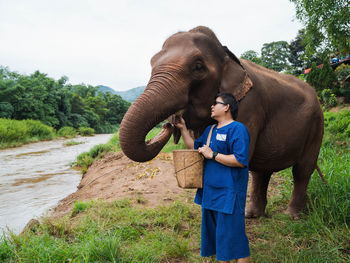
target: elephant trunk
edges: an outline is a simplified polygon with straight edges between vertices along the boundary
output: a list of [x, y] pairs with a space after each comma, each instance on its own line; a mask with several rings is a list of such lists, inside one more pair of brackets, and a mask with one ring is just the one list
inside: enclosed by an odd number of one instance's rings
[[153, 159], [161, 150], [171, 136], [174, 127], [170, 124], [163, 125], [162, 131], [155, 137], [149, 141], [145, 141], [146, 136], [151, 129], [171, 115], [180, 109], [185, 107], [186, 103], [184, 98], [186, 89], [182, 88], [184, 84], [183, 79], [178, 76], [179, 72], [173, 72], [168, 69], [159, 69], [152, 76], [144, 92], [131, 106], [122, 120], [119, 132], [119, 141], [122, 149], [126, 156], [135, 161], [144, 162]]

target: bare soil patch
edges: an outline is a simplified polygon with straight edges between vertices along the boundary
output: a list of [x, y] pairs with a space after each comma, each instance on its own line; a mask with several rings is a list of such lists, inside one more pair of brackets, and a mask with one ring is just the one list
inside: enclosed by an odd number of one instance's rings
[[329, 110], [331, 112], [336, 112], [334, 113], [344, 110], [349, 110], [350, 112], [350, 105], [345, 105], [347, 104], [343, 105], [342, 105], [334, 107]]
[[112, 201], [127, 198], [134, 200], [137, 203], [147, 206], [154, 207], [171, 202], [178, 199], [186, 199], [193, 198], [195, 194], [195, 189], [191, 190], [185, 190], [178, 187], [175, 175], [172, 157], [172, 153], [161, 153], [151, 161], [143, 163], [134, 162], [120, 152], [109, 154], [102, 159], [94, 162], [93, 164], [84, 175], [76, 192], [61, 200], [57, 207], [53, 209], [52, 217], [58, 217], [68, 213], [72, 210], [75, 201], [85, 201], [101, 199], [108, 201]]

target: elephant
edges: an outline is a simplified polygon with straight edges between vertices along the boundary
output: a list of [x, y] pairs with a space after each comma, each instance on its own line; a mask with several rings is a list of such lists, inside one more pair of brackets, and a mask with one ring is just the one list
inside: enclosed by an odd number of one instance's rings
[[246, 217], [258, 217], [264, 215], [267, 202], [267, 189], [272, 173], [291, 167], [294, 181], [291, 199], [285, 212], [294, 218], [299, 216], [306, 203], [308, 183], [313, 172], [316, 168], [324, 131], [324, 116], [315, 90], [305, 82], [291, 75], [278, 73], [243, 59], [238, 59], [227, 47], [222, 45], [212, 30], [204, 26], [199, 26], [186, 32], [178, 32], [168, 38], [164, 43], [160, 52], [156, 53], [151, 60], [152, 73], [145, 90], [129, 108], [120, 125], [119, 136], [120, 145], [126, 156], [135, 161], [144, 162], [152, 159], [158, 154], [173, 134], [176, 143], [181, 136], [179, 130], [170, 123], [164, 124], [160, 133], [150, 141], [145, 141], [146, 134], [158, 124], [170, 117], [181, 114], [194, 137], [198, 138], [207, 126], [214, 123], [210, 116], [210, 109], [218, 92], [228, 92], [234, 95], [239, 104], [239, 108], [237, 120], [246, 126], [250, 135], [249, 169], [251, 174], [251, 181], [250, 199], [246, 209]]

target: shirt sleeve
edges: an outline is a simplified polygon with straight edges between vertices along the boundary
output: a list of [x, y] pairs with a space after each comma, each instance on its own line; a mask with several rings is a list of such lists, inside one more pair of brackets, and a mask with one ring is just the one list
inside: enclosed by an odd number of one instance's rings
[[238, 162], [242, 164], [247, 167], [248, 167], [249, 161], [249, 154], [250, 136], [248, 130], [243, 124], [239, 126], [235, 130], [232, 135], [232, 137], [229, 143], [229, 149], [231, 153], [233, 153]]

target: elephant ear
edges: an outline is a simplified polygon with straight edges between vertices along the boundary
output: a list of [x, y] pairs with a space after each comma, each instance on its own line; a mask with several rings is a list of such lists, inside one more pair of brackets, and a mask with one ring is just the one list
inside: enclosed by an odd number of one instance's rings
[[246, 95], [248, 91], [252, 88], [253, 84], [248, 74], [242, 65], [239, 60], [228, 48], [224, 46], [224, 49], [226, 53], [224, 66], [223, 69], [221, 81], [220, 92], [227, 92], [233, 94], [237, 101], [242, 100]]

